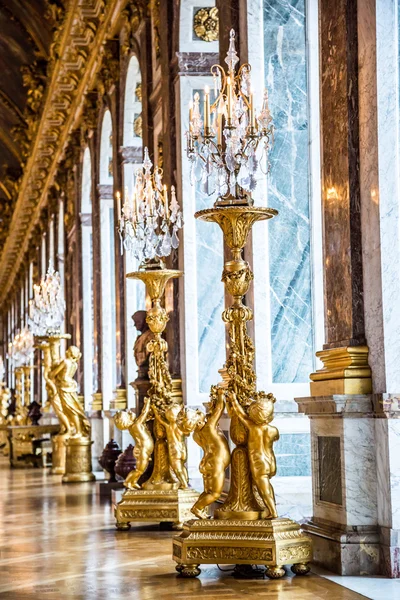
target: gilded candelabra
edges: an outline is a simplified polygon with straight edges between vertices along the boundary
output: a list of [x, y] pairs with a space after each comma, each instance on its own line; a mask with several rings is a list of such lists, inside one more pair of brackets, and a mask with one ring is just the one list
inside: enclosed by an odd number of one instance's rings
[[29, 364], [33, 353], [33, 337], [31, 333], [27, 328], [23, 328], [15, 337], [9, 345], [9, 357], [14, 365], [15, 383], [15, 408], [13, 416], [9, 418], [11, 425], [29, 425], [28, 415], [30, 400], [30, 368]]
[[[132, 251], [137, 259], [144, 261], [138, 271], [128, 274], [128, 278], [144, 281], [147, 294], [151, 300], [151, 307], [147, 312], [146, 321], [153, 335], [152, 339], [148, 342], [150, 387], [141, 412], [138, 416], [131, 410], [117, 413], [114, 420], [119, 429], [128, 429], [135, 442], [136, 469], [130, 473], [124, 483], [126, 490], [115, 511], [116, 527], [121, 530], [129, 529], [131, 521], [160, 521], [172, 522], [176, 528], [180, 528], [183, 521], [188, 517], [191, 505], [197, 500], [198, 494], [190, 488], [186, 466], [186, 447], [185, 438], [193, 429], [192, 413], [183, 408], [181, 392], [181, 381], [171, 378], [167, 362], [168, 345], [162, 336], [169, 318], [161, 302], [167, 282], [182, 275], [182, 271], [166, 269], [162, 261], [179, 243], [177, 232], [182, 225], [182, 216], [172, 187], [170, 204], [166, 187], [162, 185], [162, 171], [157, 168], [151, 173], [151, 163], [146, 148], [144, 166], [136, 175], [135, 187], [131, 198], [127, 190], [120, 222], [120, 230], [126, 250]], [[152, 473], [144, 483], [145, 474], [153, 458]], [[149, 421], [153, 422], [152, 433], [147, 425]]]
[[[121, 429], [128, 429], [135, 442], [136, 469], [130, 473], [124, 483], [127, 489], [116, 508], [116, 527], [121, 530], [129, 529], [131, 521], [159, 521], [172, 522], [175, 528], [181, 528], [183, 521], [188, 518], [192, 504], [197, 500], [199, 494], [189, 487], [188, 476], [186, 468], [186, 446], [185, 437], [193, 430], [194, 424], [191, 411], [183, 408], [179, 381], [171, 378], [166, 359], [168, 346], [162, 336], [169, 318], [164, 307], [160, 305], [167, 281], [182, 276], [181, 271], [158, 268], [147, 268], [127, 275], [128, 278], [138, 279], [144, 282], [152, 304], [147, 314], [146, 320], [154, 336], [147, 347], [150, 354], [149, 365], [150, 387], [141, 412], [138, 418], [132, 410], [117, 413], [114, 424]], [[153, 456], [152, 473], [145, 483], [140, 483]], [[153, 435], [146, 424], [153, 420]]]
[[34, 285], [34, 297], [30, 302], [30, 326], [35, 335], [36, 347], [43, 352], [43, 375], [45, 380], [48, 400], [61, 425], [58, 435], [52, 437], [53, 460], [52, 473], [63, 475], [62, 479], [63, 483], [92, 481], [96, 478], [92, 474], [91, 456], [91, 426], [77, 395], [77, 384], [74, 378], [77, 368], [77, 363], [82, 355], [76, 346], [70, 346], [66, 351], [65, 356], [61, 358], [61, 339], [70, 339], [70, 335], [60, 333], [64, 317], [65, 304], [59, 275], [50, 264], [46, 276], [42, 278], [40, 285]]
[[52, 436], [52, 465], [51, 474], [62, 475], [65, 473], [66, 449], [65, 443], [70, 436], [70, 425], [65, 413], [59, 397], [56, 385], [51, 376], [51, 370], [61, 362], [61, 339], [70, 339], [70, 334], [52, 334], [48, 335], [36, 336], [35, 341], [35, 347], [42, 351], [43, 363], [43, 375], [45, 382], [47, 397], [47, 401], [50, 405], [60, 424], [60, 432], [56, 435]]
[[[252, 94], [249, 90], [250, 65], [244, 65], [235, 74], [235, 65], [239, 60], [235, 51], [234, 35], [231, 31], [231, 42], [226, 61], [229, 68], [227, 76], [219, 65], [213, 69], [225, 83], [214, 106], [219, 107], [214, 128], [210, 123], [209, 92], [205, 94], [204, 127], [197, 110], [191, 109], [188, 148], [189, 159], [195, 154], [212, 166], [209, 171], [211, 177], [213, 169], [224, 184], [217, 189], [220, 195], [213, 208], [196, 212], [195, 218], [219, 224], [232, 258], [225, 262], [222, 277], [226, 292], [233, 298], [232, 304], [223, 311], [222, 318], [228, 329], [230, 343], [223, 383], [212, 387], [208, 414], [198, 418], [194, 430], [194, 439], [205, 451], [200, 467], [204, 482], [204, 492], [191, 510], [200, 520], [185, 522], [183, 534], [174, 537], [173, 555], [178, 573], [186, 577], [196, 577], [200, 572], [199, 565], [203, 563], [266, 565], [266, 575], [272, 578], [282, 577], [285, 573], [282, 565], [289, 564], [295, 574], [307, 574], [312, 556], [311, 542], [301, 531], [298, 524], [288, 518], [278, 518], [271, 478], [277, 473], [273, 444], [279, 437], [278, 430], [270, 424], [273, 419], [275, 397], [257, 390], [254, 363], [255, 348], [247, 330], [247, 323], [254, 317], [251, 308], [242, 302], [254, 277], [249, 265], [241, 256], [252, 227], [258, 221], [267, 220], [278, 214], [274, 209], [253, 206], [251, 192], [255, 186], [254, 175], [259, 163], [255, 153], [262, 138], [266, 150], [272, 134], [271, 121], [265, 95], [262, 110], [256, 120]], [[215, 510], [213, 519], [206, 519], [205, 508], [221, 496], [225, 470], [230, 461], [230, 488], [225, 501]], [[232, 453], [217, 426], [225, 405], [231, 420], [230, 437], [235, 446]], [[211, 140], [216, 133], [218, 144]]]

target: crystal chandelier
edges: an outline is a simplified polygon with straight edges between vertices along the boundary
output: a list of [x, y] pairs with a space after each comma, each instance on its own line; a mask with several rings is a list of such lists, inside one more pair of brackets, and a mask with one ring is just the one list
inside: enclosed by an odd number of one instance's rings
[[34, 297], [29, 303], [30, 307], [29, 314], [29, 325], [30, 329], [35, 336], [51, 335], [60, 333], [65, 311], [65, 303], [59, 274], [55, 271], [50, 263], [45, 277], [42, 277], [40, 285], [34, 285]]
[[171, 186], [171, 197], [169, 201], [167, 186], [162, 184], [163, 170], [155, 166], [152, 173], [152, 165], [147, 148], [144, 148], [144, 156], [143, 167], [136, 171], [132, 195], [129, 195], [129, 190], [125, 187], [124, 202], [121, 213], [120, 204], [120, 193], [117, 194], [119, 221], [119, 231], [123, 247], [134, 255], [139, 262], [160, 261], [171, 254], [172, 249], [176, 249], [179, 245], [178, 230], [182, 228], [183, 223], [181, 210], [177, 201], [174, 186]]
[[21, 366], [29, 364], [32, 358], [34, 349], [34, 338], [32, 332], [25, 326], [15, 337], [12, 343], [11, 348], [11, 353], [13, 361], [16, 366]]
[[209, 195], [218, 194], [219, 198], [218, 204], [253, 204], [251, 193], [256, 189], [256, 173], [261, 164], [268, 164], [268, 153], [273, 137], [272, 119], [268, 106], [268, 93], [265, 89], [261, 111], [256, 115], [251, 85], [251, 66], [247, 63], [241, 66], [237, 72], [235, 67], [239, 60], [235, 47], [235, 33], [233, 28], [230, 33], [230, 44], [225, 61], [228, 66], [228, 73], [219, 65], [213, 65], [211, 71], [214, 81], [214, 101], [211, 105], [209, 87], [205, 87], [203, 118], [200, 111], [200, 97], [196, 92], [189, 108], [189, 130], [187, 134], [187, 154], [191, 164], [191, 183], [201, 182], [202, 190]]

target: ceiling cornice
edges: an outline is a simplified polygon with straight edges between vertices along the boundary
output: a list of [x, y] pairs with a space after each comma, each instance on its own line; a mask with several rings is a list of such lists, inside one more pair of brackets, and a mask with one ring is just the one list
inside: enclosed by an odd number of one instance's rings
[[7, 238], [0, 257], [0, 305], [5, 301], [28, 249], [31, 235], [39, 220], [41, 211], [47, 201], [48, 190], [53, 183], [70, 135], [80, 118], [82, 107], [86, 94], [93, 84], [102, 59], [104, 44], [113, 34], [121, 14], [128, 0], [69, 0], [62, 29], [59, 33], [57, 54], [48, 83], [42, 115], [34, 142], [25, 168]]

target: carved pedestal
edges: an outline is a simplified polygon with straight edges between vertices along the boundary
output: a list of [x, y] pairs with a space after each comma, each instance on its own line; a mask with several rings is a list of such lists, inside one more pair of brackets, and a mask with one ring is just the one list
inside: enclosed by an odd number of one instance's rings
[[310, 539], [302, 533], [299, 524], [287, 518], [278, 518], [271, 520], [220, 520], [216, 519], [204, 520], [191, 520], [184, 524], [183, 532], [173, 538], [173, 559], [178, 563], [176, 569], [183, 577], [195, 577], [200, 574], [199, 564], [234, 564], [265, 565], [267, 569], [267, 576], [271, 578], [278, 578], [284, 575], [283, 565], [291, 565], [292, 571], [296, 574], [306, 574], [310, 569], [308, 564], [312, 559], [312, 545]]
[[199, 497], [199, 493], [192, 489], [164, 490], [131, 490], [127, 489], [115, 510], [116, 526], [119, 530], [129, 530], [131, 522], [172, 522], [175, 529], [181, 529], [184, 521], [192, 516], [190, 509]]
[[65, 473], [62, 478], [62, 483], [69, 483], [93, 481], [96, 479], [92, 472], [91, 449], [92, 441], [87, 438], [70, 438], [65, 442], [66, 450], [66, 458]]
[[65, 435], [57, 435], [52, 437], [52, 465], [51, 474], [58, 475], [64, 475], [65, 471], [66, 455], [66, 447], [65, 443], [69, 437]]
[[3, 455], [4, 456], [8, 456], [9, 454], [9, 444], [8, 440], [7, 429], [8, 425], [6, 423], [0, 425], [0, 451]]

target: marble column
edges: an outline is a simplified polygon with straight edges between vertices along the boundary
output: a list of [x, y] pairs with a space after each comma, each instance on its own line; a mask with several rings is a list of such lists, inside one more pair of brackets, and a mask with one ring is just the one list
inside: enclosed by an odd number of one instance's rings
[[325, 343], [323, 350], [317, 354], [324, 364], [324, 368], [312, 374], [311, 394], [371, 393], [371, 373], [368, 363], [368, 350], [365, 337], [360, 184], [358, 64], [357, 0], [321, 0], [319, 6], [320, 78], [322, 197], [322, 207], [324, 231]]
[[[101, 297], [101, 283], [102, 279], [101, 260], [101, 237], [100, 214], [100, 195], [95, 182], [98, 181], [98, 165], [97, 161], [92, 161], [92, 234], [93, 272], [93, 311], [94, 315], [93, 346], [94, 377], [92, 411], [101, 411], [103, 407], [102, 386], [102, 325], [101, 310], [102, 306]], [[92, 137], [91, 142], [92, 156], [95, 156], [96, 139]]]
[[397, 0], [332, 1], [320, 0], [320, 11], [322, 144], [325, 283], [325, 322], [326, 344], [321, 355], [325, 368], [311, 375], [311, 397], [297, 399], [299, 410], [311, 418], [313, 490], [313, 517], [304, 527], [314, 540], [314, 561], [343, 575], [380, 574], [392, 577], [400, 577], [400, 464], [398, 459], [400, 444], [400, 371], [398, 357], [398, 344], [400, 279], [397, 262], [392, 258], [400, 253], [399, 214], [399, 122]]

